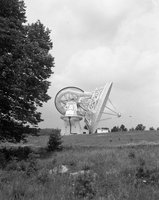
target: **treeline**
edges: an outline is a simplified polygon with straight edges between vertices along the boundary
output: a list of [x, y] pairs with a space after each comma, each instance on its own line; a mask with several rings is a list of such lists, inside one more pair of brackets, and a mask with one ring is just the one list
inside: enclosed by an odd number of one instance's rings
[[[121, 126], [114, 126], [111, 130], [111, 132], [119, 132], [134, 131], [144, 131], [146, 128], [147, 127], [142, 124], [138, 124], [135, 128], [133, 127], [129, 129], [125, 127], [126, 126], [122, 124]], [[159, 131], [159, 126], [156, 130], [154, 127], [150, 127], [149, 130], [151, 131], [155, 131], [155, 130]]]

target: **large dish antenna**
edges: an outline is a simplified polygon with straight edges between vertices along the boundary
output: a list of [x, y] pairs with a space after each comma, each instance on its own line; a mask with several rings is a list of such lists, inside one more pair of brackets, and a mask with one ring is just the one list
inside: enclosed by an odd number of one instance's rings
[[92, 102], [90, 103], [94, 104], [91, 109], [90, 112], [86, 113], [85, 121], [87, 125], [88, 126], [91, 133], [94, 133], [96, 130], [98, 124], [101, 119], [101, 117], [103, 113], [107, 103], [112, 87], [113, 83], [112, 82], [110, 83], [106, 83], [106, 85], [101, 89], [96, 89], [93, 94], [92, 97]]
[[55, 101], [54, 101], [56, 109], [63, 115], [67, 114], [66, 113], [66, 104], [71, 101], [75, 101], [77, 104], [80, 94], [84, 93], [85, 92], [81, 89], [77, 87], [66, 87], [62, 89], [56, 94], [55, 99]]
[[[79, 125], [78, 118], [80, 122], [83, 117], [90, 133], [95, 133], [98, 124], [101, 119], [102, 114], [109, 114], [104, 111], [106, 107], [108, 109], [107, 103], [111, 100], [109, 100], [109, 96], [112, 88], [113, 83], [111, 81], [110, 83], [106, 83], [104, 87], [96, 89], [92, 92], [85, 92], [81, 89], [77, 87], [66, 87], [59, 91], [55, 97], [55, 106], [62, 116], [61, 118], [66, 121], [70, 120], [69, 121], [69, 124], [65, 122], [65, 127], [66, 127], [71, 130], [70, 125], [71, 127], [70, 119], [72, 120], [72, 124], [74, 124], [74, 127], [79, 127]], [[111, 109], [108, 110], [113, 112], [114, 113], [110, 115], [113, 115], [119, 116], [121, 115]], [[81, 131], [77, 130], [75, 131], [79, 132]]]

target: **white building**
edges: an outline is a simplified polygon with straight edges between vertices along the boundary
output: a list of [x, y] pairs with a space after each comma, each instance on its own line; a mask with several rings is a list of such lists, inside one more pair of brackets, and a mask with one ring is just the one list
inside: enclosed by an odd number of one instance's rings
[[97, 133], [100, 134], [105, 133], [109, 133], [109, 131], [110, 133], [109, 128], [101, 127], [103, 128], [97, 128]]

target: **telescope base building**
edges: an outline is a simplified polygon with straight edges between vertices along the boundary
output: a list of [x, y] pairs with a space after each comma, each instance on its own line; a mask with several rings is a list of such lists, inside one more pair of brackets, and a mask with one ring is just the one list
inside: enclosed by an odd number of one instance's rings
[[81, 127], [80, 122], [82, 119], [82, 117], [78, 116], [61, 116], [61, 118], [64, 122], [64, 125], [61, 131], [61, 135], [67, 135], [78, 134], [82, 134], [83, 132], [82, 128]]

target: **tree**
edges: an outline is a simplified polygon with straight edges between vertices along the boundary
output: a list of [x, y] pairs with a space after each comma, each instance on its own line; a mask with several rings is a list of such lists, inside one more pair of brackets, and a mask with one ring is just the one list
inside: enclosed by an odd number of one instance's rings
[[47, 28], [39, 21], [30, 25], [26, 25], [25, 9], [24, 2], [19, 0], [1, 0], [0, 3], [0, 70], [0, 140], [6, 139], [14, 142], [23, 139], [26, 133], [36, 133], [38, 123], [43, 120], [41, 118], [41, 113], [37, 111], [37, 108], [42, 106], [44, 102], [47, 102], [50, 98], [47, 92], [50, 84], [47, 80], [52, 73], [52, 67], [54, 67], [54, 58], [49, 53], [52, 47], [52, 43], [50, 37], [50, 30]]
[[127, 129], [123, 124], [122, 124], [119, 129], [121, 129], [119, 130], [123, 132], [128, 130]]
[[128, 130], [131, 132], [135, 131], [135, 128], [133, 127]]
[[154, 127], [150, 127], [149, 129], [150, 131], [154, 131], [155, 130]]
[[49, 151], [61, 150], [62, 148], [62, 139], [60, 134], [61, 130], [59, 129], [54, 129], [52, 132], [52, 133], [49, 138], [48, 145], [47, 143], [48, 148], [48, 152]]
[[135, 129], [135, 130], [140, 131], [144, 131], [146, 127], [141, 124], [138, 124]]
[[114, 126], [111, 130], [111, 132], [116, 132], [120, 131], [120, 128], [118, 126]]

